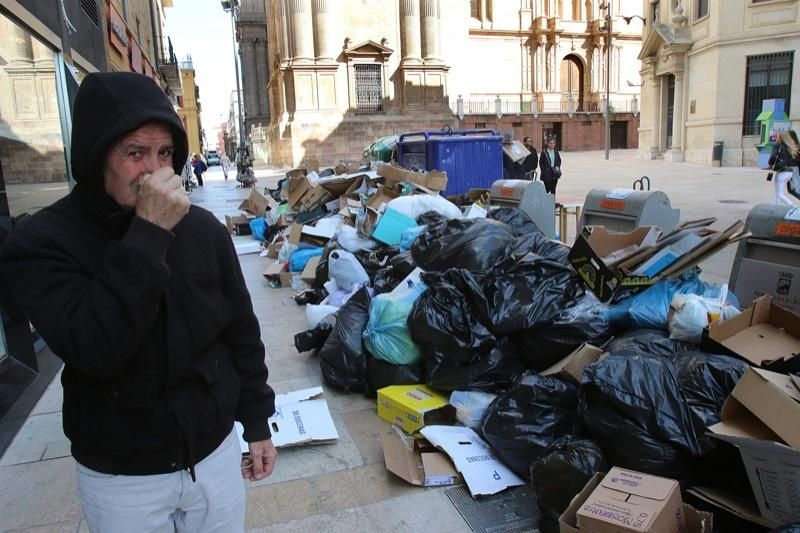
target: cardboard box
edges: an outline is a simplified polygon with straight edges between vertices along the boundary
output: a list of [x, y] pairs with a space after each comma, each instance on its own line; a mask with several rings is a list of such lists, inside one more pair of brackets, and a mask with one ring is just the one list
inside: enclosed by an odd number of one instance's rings
[[278, 207], [278, 203], [271, 197], [266, 197], [260, 193], [255, 188], [251, 190], [249, 197], [242, 201], [239, 206], [239, 209], [257, 217], [266, 217], [269, 212], [274, 212]]
[[250, 235], [252, 232], [249, 223], [250, 218], [246, 216], [240, 215], [230, 216], [225, 214], [225, 223], [228, 230], [231, 235]]
[[[589, 497], [600, 484], [605, 477], [605, 473], [596, 473], [581, 491], [573, 499], [568, 507], [559, 518], [559, 533], [593, 533], [598, 530], [579, 528], [577, 514]], [[683, 504], [682, 511], [686, 519], [686, 526], [685, 533], [713, 533], [713, 517], [711, 513], [698, 511], [688, 504]], [[625, 529], [619, 529], [615, 531], [628, 531]]]
[[[297, 169], [286, 174], [289, 180], [288, 185], [288, 204], [290, 208], [297, 210], [302, 206], [301, 201], [302, 198], [314, 184], [308, 177], [305, 172], [305, 169]], [[292, 177], [288, 176], [293, 173]]]
[[346, 175], [336, 175], [338, 176], [320, 179], [318, 184], [329, 192], [333, 198], [337, 198], [345, 194], [352, 185], [358, 180], [359, 176], [353, 175], [354, 176]]
[[530, 152], [521, 141], [512, 141], [511, 142], [503, 144], [503, 153], [510, 158], [512, 162], [516, 163], [523, 160], [530, 155]]
[[374, 209], [375, 211], [379, 211], [382, 205], [400, 196], [400, 194], [385, 186], [381, 186], [376, 193], [371, 196], [367, 202], [366, 207]]
[[800, 353], [800, 316], [776, 304], [771, 296], [765, 295], [755, 300], [752, 306], [735, 317], [723, 322], [717, 321], [711, 323], [705, 330], [702, 341], [702, 348], [713, 353], [730, 354], [741, 358], [752, 364], [775, 370], [780, 370], [794, 360]]
[[306, 190], [300, 200], [300, 210], [310, 211], [332, 200], [333, 196], [325, 188], [320, 185], [314, 185]]
[[267, 250], [267, 258], [277, 259], [279, 255], [279, 252], [285, 241], [281, 241], [279, 242], [272, 242], [268, 245]]
[[398, 435], [384, 435], [382, 440], [386, 469], [412, 485], [425, 487], [454, 485], [461, 482], [461, 477], [447, 456], [438, 450], [425, 440], [410, 438], [410, 445], [405, 439]]
[[753, 259], [741, 258], [734, 291], [742, 306], [750, 306], [755, 299], [766, 294], [772, 295], [774, 301], [780, 305], [792, 311], [800, 313], [800, 267], [774, 263]]
[[678, 481], [614, 467], [608, 473], [585, 500], [576, 513], [578, 530], [599, 533], [679, 533], [685, 531], [686, 524]]
[[384, 184], [392, 190], [395, 186], [402, 181], [418, 184], [434, 191], [442, 191], [446, 189], [448, 179], [446, 173], [434, 170], [423, 173], [417, 172], [393, 165], [383, 163], [378, 165], [377, 171], [378, 175], [384, 177]]
[[[688, 489], [686, 492], [692, 496], [713, 507], [721, 510], [726, 513], [769, 529], [779, 526], [780, 524], [775, 521], [767, 519], [761, 515], [754, 499], [741, 496], [731, 493], [726, 492], [722, 489], [714, 487], [704, 487], [696, 486]], [[687, 519], [688, 525], [692, 523]]]
[[800, 521], [800, 500], [796, 491], [800, 484], [800, 389], [791, 376], [749, 367], [723, 406], [720, 422], [709, 428], [711, 434], [717, 438], [733, 443], [739, 448], [761, 515], [777, 524]]
[[477, 218], [486, 218], [488, 214], [487, 210], [480, 206], [476, 204], [472, 204], [465, 210], [464, 214], [464, 218], [468, 219]]
[[382, 242], [391, 246], [399, 244], [402, 234], [406, 229], [417, 226], [416, 221], [388, 207], [378, 221], [373, 231], [372, 238], [377, 241]]
[[288, 270], [288, 263], [275, 262], [267, 267], [263, 274], [264, 277], [271, 280], [277, 280], [281, 288], [291, 288], [293, 276]]
[[563, 378], [576, 384], [580, 384], [581, 378], [586, 367], [602, 358], [605, 351], [590, 344], [585, 343], [572, 353], [554, 365], [539, 374], [546, 376], [555, 376]]
[[431, 389], [424, 385], [396, 385], [380, 389], [377, 393], [377, 405], [378, 416], [389, 422], [398, 426], [409, 434], [414, 433], [426, 425], [434, 424], [455, 423], [455, 408], [448, 403], [449, 397]]
[[317, 256], [310, 258], [301, 274], [301, 279], [309, 284], [313, 284], [316, 280], [316, 269], [321, 259], [321, 256]]
[[432, 425], [422, 428], [421, 433], [431, 444], [443, 450], [452, 460], [456, 469], [463, 477], [472, 496], [489, 495], [497, 493], [510, 487], [523, 485], [525, 482], [517, 476], [497, 458], [494, 452], [471, 428], [460, 426], [442, 426]]
[[[315, 387], [284, 394], [277, 394], [275, 398], [276, 413], [267, 421], [272, 434], [272, 442], [276, 448], [315, 444], [334, 443], [338, 438], [338, 434], [331, 416], [326, 400], [320, 398], [323, 393], [322, 387]], [[240, 423], [236, 422], [236, 427], [239, 438], [240, 445], [243, 455], [250, 450], [243, 438], [243, 428]]]

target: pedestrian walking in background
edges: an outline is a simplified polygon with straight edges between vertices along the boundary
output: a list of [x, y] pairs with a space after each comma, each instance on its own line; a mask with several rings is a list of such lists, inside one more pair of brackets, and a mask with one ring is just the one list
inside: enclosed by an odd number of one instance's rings
[[562, 175], [561, 168], [561, 158], [560, 153], [556, 147], [556, 138], [552, 136], [547, 138], [547, 143], [545, 148], [541, 153], [539, 160], [540, 176], [547, 193], [555, 195], [558, 182]]
[[[267, 420], [274, 412], [274, 392], [267, 384], [268, 374], [260, 328], [228, 230], [209, 212], [190, 203], [178, 176], [188, 155], [187, 134], [168, 97], [152, 79], [136, 73], [109, 72], [88, 74], [80, 85], [74, 103], [71, 162], [76, 185], [67, 196], [26, 219], [10, 233], [0, 253], [0, 268], [27, 316], [53, 352], [63, 360], [63, 427], [76, 462], [78, 494], [89, 531], [124, 533], [148, 531], [206, 532], [210, 531], [243, 532], [245, 522], [245, 489], [242, 479], [262, 479], [271, 474], [277, 457]], [[253, 463], [244, 464], [233, 420], [241, 421]]]
[[775, 201], [776, 205], [784, 205], [793, 206], [794, 204], [787, 195], [787, 186], [798, 166], [798, 156], [800, 156], [800, 148], [788, 132], [784, 134], [778, 133], [776, 139], [776, 144], [769, 159], [770, 168], [774, 173]]
[[193, 154], [193, 170], [198, 182], [198, 187], [203, 187], [203, 181], [202, 177], [203, 173], [207, 170], [207, 166], [200, 156], [199, 154]]
[[228, 172], [231, 166], [231, 162], [227, 155], [225, 154], [224, 153], [220, 159], [220, 165], [222, 169], [224, 175], [224, 179], [227, 180], [228, 178]]

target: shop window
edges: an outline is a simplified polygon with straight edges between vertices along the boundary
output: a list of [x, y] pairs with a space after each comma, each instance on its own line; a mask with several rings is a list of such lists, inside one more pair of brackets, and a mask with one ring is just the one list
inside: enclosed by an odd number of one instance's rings
[[761, 113], [763, 101], [769, 99], [783, 99], [785, 103], [785, 112], [789, 115], [791, 101], [793, 52], [783, 52], [779, 53], [751, 56], [747, 57], [745, 96], [743, 123], [743, 135], [757, 135], [760, 130], [755, 118]]

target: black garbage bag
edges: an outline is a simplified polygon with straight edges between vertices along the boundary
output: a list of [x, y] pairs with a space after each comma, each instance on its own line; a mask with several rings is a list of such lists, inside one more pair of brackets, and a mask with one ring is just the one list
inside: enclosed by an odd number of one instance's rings
[[540, 228], [532, 221], [528, 215], [519, 208], [511, 207], [502, 207], [492, 210], [487, 214], [487, 218], [505, 223], [511, 227], [516, 237], [535, 233], [542, 234]]
[[413, 258], [419, 266], [428, 271], [444, 271], [450, 268], [465, 269], [474, 272], [484, 272], [490, 270], [503, 255], [507, 246], [513, 242], [515, 238], [513, 231], [508, 225], [489, 219], [458, 219], [434, 225], [429, 225], [427, 230], [421, 233], [411, 248]]
[[448, 219], [438, 212], [436, 211], [429, 211], [424, 213], [416, 218], [417, 225], [425, 225], [432, 226], [443, 223], [446, 223]]
[[368, 357], [367, 368], [368, 366], [368, 379], [369, 387], [371, 392], [376, 392], [382, 388], [394, 385], [405, 385], [418, 384], [423, 382], [424, 376], [423, 368], [421, 363], [410, 365], [395, 365], [372, 357]]
[[485, 297], [488, 302], [493, 332], [498, 335], [506, 335], [522, 331], [549, 326], [560, 312], [584, 294], [584, 289], [580, 280], [572, 270], [562, 265], [533, 254], [528, 254], [512, 265], [504, 265], [495, 269], [492, 275], [485, 279]]
[[619, 336], [609, 343], [606, 349], [608, 353], [619, 355], [650, 355], [669, 358], [673, 358], [679, 354], [694, 348], [691, 344], [669, 338], [669, 333], [661, 330], [653, 329], [636, 329]]
[[401, 279], [403, 279], [413, 272], [417, 265], [413, 258], [410, 249], [409, 251], [403, 252], [393, 257], [390, 262], [395, 271], [395, 275]]
[[357, 251], [353, 254], [366, 271], [372, 283], [378, 271], [390, 265], [390, 260], [400, 252], [398, 246], [382, 246], [370, 251], [364, 250]]
[[296, 294], [293, 298], [298, 305], [305, 305], [309, 304], [318, 305], [328, 294], [324, 288], [322, 289], [309, 289], [303, 290]]
[[553, 319], [550, 324], [523, 332], [513, 336], [522, 357], [530, 370], [543, 371], [570, 354], [584, 343], [601, 346], [611, 338], [612, 332], [609, 324], [604, 317], [607, 306], [596, 298], [593, 293], [586, 292], [583, 296], [571, 303]]
[[500, 263], [516, 262], [527, 254], [532, 253], [551, 260], [567, 267], [572, 268], [569, 260], [570, 248], [562, 243], [548, 239], [542, 232], [536, 232], [517, 237], [515, 241], [508, 246]]
[[403, 279], [397, 276], [393, 266], [390, 263], [389, 266], [382, 268], [376, 272], [372, 280], [372, 286], [376, 295], [392, 291]]
[[517, 474], [529, 479], [531, 463], [545, 455], [549, 447], [560, 438], [566, 435], [580, 435], [581, 425], [578, 409], [578, 390], [576, 386], [558, 378], [533, 374], [525, 374], [511, 391], [497, 397], [489, 406], [481, 423], [481, 431], [485, 439], [495, 450], [504, 463]]
[[[678, 382], [694, 420], [695, 427], [700, 431], [704, 432], [706, 428], [719, 422], [722, 406], [748, 367], [747, 363], [729, 356], [708, 354], [696, 351], [687, 351], [679, 355], [676, 362]], [[706, 449], [710, 450], [715, 447], [716, 442], [707, 438], [704, 442]]]
[[488, 306], [482, 294], [481, 276], [462, 270], [454, 270], [443, 273], [423, 273], [422, 280], [429, 288], [416, 301], [407, 321], [412, 338], [422, 351], [425, 371], [425, 380], [428, 385], [444, 390], [495, 390], [507, 388], [523, 373], [524, 366], [513, 343], [506, 337], [498, 338], [492, 333], [483, 312]]
[[328, 338], [333, 329], [333, 324], [326, 322], [320, 322], [318, 325], [311, 329], [299, 333], [294, 336], [294, 343], [297, 350], [300, 354], [311, 350], [320, 350]]
[[591, 440], [577, 438], [573, 436], [567, 436], [559, 439], [550, 446], [545, 455], [535, 461], [531, 466], [531, 480], [542, 514], [540, 529], [543, 533], [559, 533], [558, 519], [571, 502], [596, 472], [605, 472], [610, 468], [599, 447]]
[[362, 333], [369, 318], [370, 295], [366, 287], [361, 287], [336, 314], [336, 320], [333, 330], [320, 351], [320, 366], [322, 375], [325, 382], [329, 386], [349, 392], [365, 392], [368, 386], [367, 381], [367, 353], [362, 341]]
[[329, 240], [325, 245], [321, 258], [317, 265], [315, 272], [315, 281], [311, 284], [314, 289], [322, 289], [325, 283], [329, 281], [328, 258], [332, 251], [338, 248], [338, 243], [335, 238]]

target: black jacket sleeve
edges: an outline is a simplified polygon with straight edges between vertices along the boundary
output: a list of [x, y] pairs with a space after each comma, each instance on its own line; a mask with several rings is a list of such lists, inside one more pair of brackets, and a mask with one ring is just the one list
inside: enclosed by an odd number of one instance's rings
[[97, 271], [91, 275], [61, 244], [48, 239], [39, 231], [30, 231], [26, 225], [13, 231], [0, 254], [0, 267], [25, 313], [56, 355], [83, 373], [100, 378], [112, 377], [122, 372], [137, 352], [156, 320], [169, 278], [165, 257], [174, 234], [135, 216], [126, 234], [120, 241], [113, 241], [108, 246]]
[[235, 309], [233, 320], [223, 333], [223, 341], [231, 351], [231, 361], [241, 380], [241, 386], [235, 418], [243, 424], [245, 441], [252, 442], [269, 439], [271, 435], [267, 420], [275, 411], [274, 403], [275, 393], [267, 383], [268, 371], [265, 361], [265, 349], [261, 339], [261, 329], [257, 318], [254, 313], [251, 300], [232, 241], [224, 227], [219, 225], [219, 238], [224, 249], [222, 270], [225, 294]]

